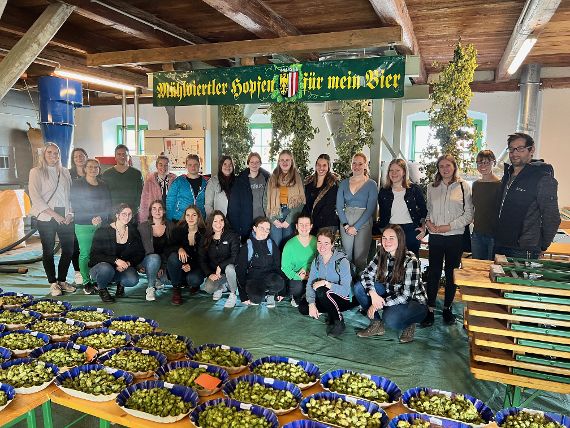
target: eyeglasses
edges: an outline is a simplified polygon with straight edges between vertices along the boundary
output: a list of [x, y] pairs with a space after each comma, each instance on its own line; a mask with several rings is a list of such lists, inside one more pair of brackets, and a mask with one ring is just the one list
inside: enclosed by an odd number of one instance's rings
[[511, 154], [515, 152], [522, 153], [525, 149], [529, 149], [533, 146], [520, 146], [518, 147], [509, 147], [508, 150]]
[[487, 166], [492, 164], [492, 162], [490, 161], [484, 160], [486, 161], [478, 161], [475, 163], [479, 166]]

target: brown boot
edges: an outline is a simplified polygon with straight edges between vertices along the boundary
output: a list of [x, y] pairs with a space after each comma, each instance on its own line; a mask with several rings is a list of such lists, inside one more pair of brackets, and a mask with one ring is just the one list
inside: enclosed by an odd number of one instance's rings
[[182, 304], [182, 300], [181, 289], [178, 287], [174, 288], [173, 287], [172, 304], [175, 305], [180, 305]]
[[382, 336], [385, 332], [383, 321], [375, 319], [373, 319], [367, 328], [362, 330], [357, 333], [357, 336], [362, 337]]
[[415, 323], [409, 326], [403, 330], [400, 336], [399, 341], [401, 343], [408, 343], [413, 341], [416, 327]]

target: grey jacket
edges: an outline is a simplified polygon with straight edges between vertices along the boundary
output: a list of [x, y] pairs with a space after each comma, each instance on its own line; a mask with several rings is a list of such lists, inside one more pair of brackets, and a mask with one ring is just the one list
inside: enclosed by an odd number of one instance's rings
[[219, 210], [225, 214], [223, 215], [227, 215], [228, 199], [225, 192], [221, 188], [218, 176], [212, 176], [208, 181], [205, 192], [205, 207], [206, 215], [208, 216], [215, 210]]
[[[440, 235], [456, 235], [463, 234], [466, 226], [470, 224], [473, 220], [473, 207], [471, 193], [471, 189], [468, 183], [460, 178], [448, 186], [442, 183], [438, 187], [434, 187], [431, 183], [427, 188], [427, 207], [428, 213], [426, 219], [431, 221], [437, 226], [449, 224], [451, 228], [450, 232], [440, 233]], [[463, 185], [463, 193], [460, 186]]]

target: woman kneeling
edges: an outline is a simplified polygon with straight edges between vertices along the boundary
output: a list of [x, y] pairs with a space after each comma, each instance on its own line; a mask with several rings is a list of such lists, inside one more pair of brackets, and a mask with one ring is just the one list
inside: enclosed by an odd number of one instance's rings
[[[392, 329], [402, 331], [399, 339], [401, 343], [411, 342], [414, 336], [416, 323], [422, 321], [427, 312], [427, 295], [421, 281], [421, 275], [420, 262], [414, 254], [406, 249], [406, 238], [403, 229], [398, 225], [388, 225], [383, 231], [381, 244], [376, 255], [361, 275], [361, 281], [355, 285], [355, 295], [363, 309], [366, 310], [371, 322], [367, 328], [357, 333], [358, 337], [369, 337], [384, 334], [384, 325]], [[378, 311], [383, 309], [383, 315], [381, 319]]]

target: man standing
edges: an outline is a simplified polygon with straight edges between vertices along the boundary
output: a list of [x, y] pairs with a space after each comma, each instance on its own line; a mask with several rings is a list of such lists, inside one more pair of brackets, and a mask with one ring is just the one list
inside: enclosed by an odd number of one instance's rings
[[130, 156], [128, 147], [122, 144], [115, 147], [115, 156], [116, 164], [114, 167], [107, 170], [102, 174], [102, 178], [107, 185], [110, 191], [112, 206], [115, 207], [121, 203], [127, 203], [133, 212], [133, 219], [137, 219], [136, 214], [140, 203], [143, 184], [142, 174], [139, 170], [129, 165]]
[[552, 166], [541, 161], [532, 159], [535, 149], [534, 141], [531, 136], [518, 132], [508, 136], [508, 148], [511, 165], [505, 165], [505, 171], [502, 181], [500, 196], [502, 195], [499, 206], [498, 221], [495, 237], [495, 253], [513, 257], [536, 259], [546, 250], [551, 243], [556, 233], [561, 220], [557, 200], [557, 181], [555, 180]]

